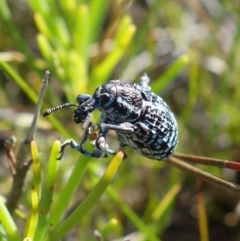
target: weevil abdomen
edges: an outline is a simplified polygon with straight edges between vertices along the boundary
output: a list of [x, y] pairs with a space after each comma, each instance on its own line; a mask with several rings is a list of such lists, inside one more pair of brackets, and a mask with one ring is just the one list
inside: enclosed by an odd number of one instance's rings
[[144, 102], [145, 107], [144, 107], [140, 118], [135, 124], [135, 133], [125, 133], [117, 132], [117, 135], [122, 146], [126, 145], [133, 149], [137, 153], [147, 157], [151, 159], [161, 160], [167, 157], [172, 154], [177, 144], [178, 140], [178, 134], [177, 123], [173, 114], [167, 105], [162, 103], [164, 101], [159, 97], [155, 95], [151, 98], [156, 100], [153, 102]]

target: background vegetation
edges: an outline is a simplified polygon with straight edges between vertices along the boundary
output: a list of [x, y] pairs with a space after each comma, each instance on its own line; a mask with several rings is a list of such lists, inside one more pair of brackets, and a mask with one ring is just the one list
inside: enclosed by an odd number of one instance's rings
[[[175, 114], [179, 125], [179, 141], [177, 152], [187, 153], [232, 160], [240, 161], [240, 137], [239, 133], [240, 107], [239, 67], [240, 61], [240, 30], [239, 1], [216, 0], [172, 1], [164, 0], [142, 1], [107, 1], [95, 0], [87, 1], [75, 0], [65, 1], [43, 0], [0, 1], [0, 123], [1, 151], [3, 151], [3, 140], [11, 135], [15, 135], [19, 143], [26, 135], [29, 128], [44, 74], [47, 69], [51, 72], [51, 77], [41, 110], [66, 102], [74, 102], [77, 95], [81, 93], [93, 93], [97, 86], [111, 79], [118, 79], [137, 83], [142, 72], [148, 72], [153, 90], [164, 98]], [[98, 230], [105, 240], [113, 240], [132, 233], [132, 240], [176, 240], [181, 236], [183, 240], [199, 240], [199, 233], [196, 209], [197, 205], [196, 196], [198, 190], [194, 177], [188, 176], [164, 162], [151, 161], [126, 149], [129, 158], [123, 161], [113, 181], [102, 197], [96, 200], [93, 208], [65, 238], [65, 240], [78, 240], [97, 239], [94, 235], [94, 230]], [[56, 214], [62, 206], [57, 204], [64, 195], [69, 195], [65, 210], [61, 214], [65, 217], [86, 198], [106, 169], [112, 157], [105, 159], [90, 159], [68, 148], [59, 166], [54, 186], [53, 200], [51, 211]], [[213, 187], [205, 183], [203, 187], [206, 199], [209, 235], [211, 240], [239, 240], [239, 218], [238, 197]], [[40, 156], [42, 179], [46, 178], [48, 161], [53, 142], [60, 136], [61, 140], [71, 137], [78, 141], [82, 135], [82, 129], [71, 120], [72, 110], [66, 109], [55, 113], [47, 119], [39, 118], [34, 138], [37, 144]], [[13, 219], [22, 235], [26, 226], [26, 220], [34, 202], [30, 198], [33, 175], [31, 169], [27, 176], [17, 215], [13, 215]], [[2, 197], [7, 197], [11, 189], [12, 177], [5, 154], [1, 152], [0, 185]], [[239, 175], [234, 172], [223, 172], [216, 168], [200, 167], [211, 173], [224, 176], [227, 180], [238, 183]], [[118, 146], [114, 133], [110, 133], [108, 141], [116, 151]], [[1, 225], [0, 230], [2, 241], [7, 234]], [[97, 123], [99, 116], [96, 112], [92, 120]], [[63, 218], [57, 217], [58, 222]], [[19, 240], [17, 236], [12, 239]]]

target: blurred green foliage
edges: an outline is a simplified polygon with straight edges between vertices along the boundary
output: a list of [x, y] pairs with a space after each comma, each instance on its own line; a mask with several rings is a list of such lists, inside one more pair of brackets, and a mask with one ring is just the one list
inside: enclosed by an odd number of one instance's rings
[[[162, 95], [177, 116], [179, 127], [179, 143], [177, 151], [239, 161], [240, 149], [239, 121], [240, 117], [239, 105], [240, 88], [238, 82], [239, 74], [240, 28], [239, 3], [235, 1], [188, 1], [170, 1], [166, 0], [140, 1], [121, 0], [117, 1], [93, 0], [89, 1], [77, 0], [64, 1], [44, 0], [12, 1], [0, 0], [0, 111], [4, 114], [6, 110], [14, 110], [11, 115], [7, 114], [0, 119], [0, 131], [3, 135], [16, 134], [20, 140], [24, 136], [22, 127], [27, 128], [29, 121], [20, 118], [20, 112], [29, 112], [34, 106], [45, 70], [49, 69], [52, 74], [43, 109], [68, 101], [73, 103], [80, 92], [92, 94], [98, 85], [115, 78], [130, 82], [137, 81], [142, 72], [148, 72], [154, 92]], [[152, 230], [147, 240], [155, 240], [164, 236], [173, 210], [176, 196], [179, 191], [183, 177], [177, 169], [166, 167], [165, 162], [154, 162], [126, 150], [128, 157], [122, 164], [112, 184], [98, 203], [82, 220], [76, 233], [81, 240], [94, 239], [92, 229], [98, 229], [104, 236], [104, 240], [116, 238], [136, 230], [145, 237]], [[87, 193], [92, 189], [111, 159], [90, 160], [68, 148], [60, 165], [53, 199], [63, 198], [61, 192], [65, 195], [67, 207], [72, 208], [84, 199]], [[55, 137], [80, 139], [83, 130], [71, 121], [72, 111], [67, 109], [55, 113], [46, 120], [40, 119], [36, 137], [39, 149], [42, 153], [41, 161], [44, 170], [46, 156]], [[33, 179], [29, 177], [21, 202], [27, 209], [30, 205], [29, 195]], [[5, 187], [1, 193], [7, 193], [6, 188], [10, 188], [10, 181], [6, 177], [6, 173], [1, 173], [0, 177]], [[113, 134], [108, 137], [114, 149], [118, 148], [116, 139]], [[220, 174], [218, 169], [207, 167], [207, 171]], [[190, 188], [196, 189], [189, 178], [186, 184]], [[97, 122], [97, 113], [92, 120]], [[62, 220], [56, 214], [55, 220]]]

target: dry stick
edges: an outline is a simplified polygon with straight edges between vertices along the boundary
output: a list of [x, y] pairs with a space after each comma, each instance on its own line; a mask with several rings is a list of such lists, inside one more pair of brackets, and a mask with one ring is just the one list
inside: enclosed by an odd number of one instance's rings
[[236, 184], [231, 183], [224, 180], [206, 172], [199, 169], [177, 158], [173, 156], [172, 156], [168, 158], [168, 162], [189, 173], [209, 183], [217, 186], [224, 189], [232, 192], [238, 195], [240, 195], [240, 186]]
[[31, 163], [31, 161], [27, 161], [30, 151], [30, 142], [33, 137], [36, 127], [37, 121], [39, 114], [42, 101], [47, 87], [49, 78], [50, 76], [50, 72], [46, 70], [45, 75], [42, 84], [35, 110], [33, 120], [27, 135], [24, 140], [20, 143], [19, 150], [16, 157], [16, 173], [13, 177], [13, 181], [12, 188], [7, 199], [7, 206], [10, 212], [12, 213], [17, 206], [19, 200], [21, 196], [23, 190], [23, 186], [26, 175], [27, 172]]
[[238, 162], [230, 161], [226, 160], [222, 160], [214, 158], [205, 157], [192, 155], [176, 153], [172, 155], [175, 156], [173, 157], [179, 158], [187, 162], [198, 164], [200, 164], [214, 166], [218, 167], [231, 169], [236, 171], [240, 171], [240, 163]]

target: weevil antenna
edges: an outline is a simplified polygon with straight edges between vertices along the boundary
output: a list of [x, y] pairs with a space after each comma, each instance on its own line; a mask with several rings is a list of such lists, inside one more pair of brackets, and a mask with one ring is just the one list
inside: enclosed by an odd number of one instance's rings
[[51, 113], [60, 109], [67, 108], [73, 106], [78, 107], [78, 105], [73, 103], [64, 103], [64, 104], [51, 108], [47, 110], [43, 113], [43, 117], [50, 115]]

